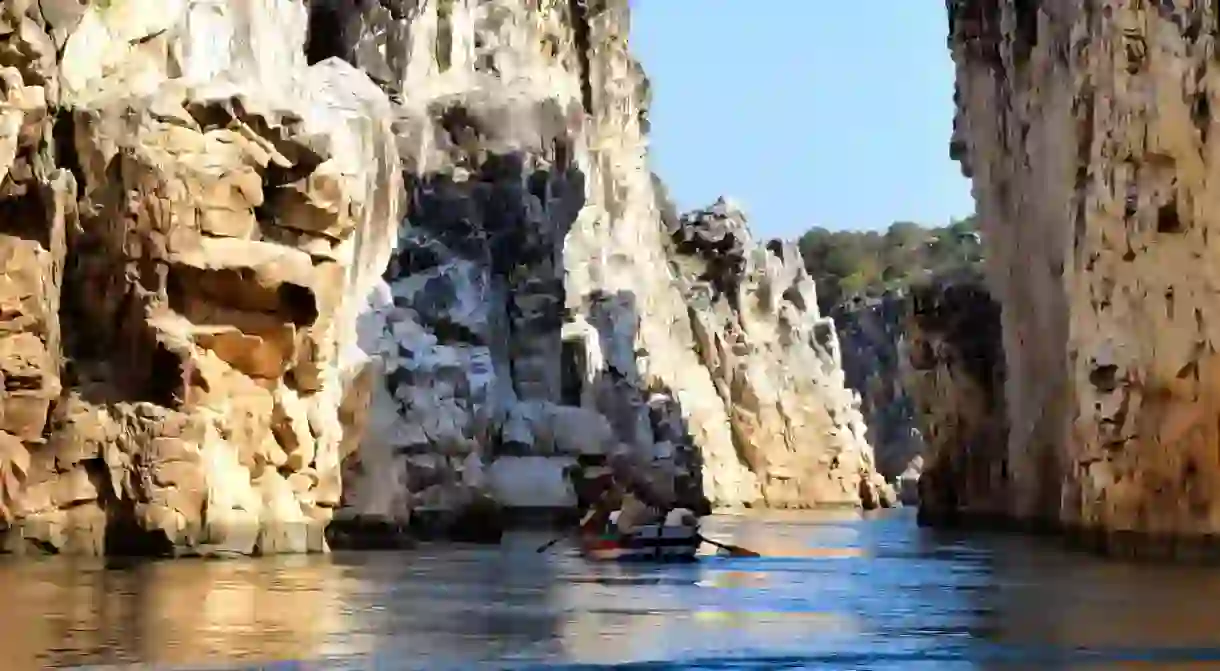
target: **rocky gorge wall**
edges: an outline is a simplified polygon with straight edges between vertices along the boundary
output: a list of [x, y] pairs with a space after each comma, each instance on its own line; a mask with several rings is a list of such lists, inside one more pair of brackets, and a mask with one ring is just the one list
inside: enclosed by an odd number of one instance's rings
[[564, 470], [581, 456], [615, 454], [688, 499], [705, 496], [718, 506], [880, 505], [891, 498], [876, 473], [855, 400], [844, 386], [833, 325], [818, 314], [812, 284], [786, 246], [752, 242], [740, 213], [724, 204], [680, 219], [668, 211], [647, 165], [647, 80], [627, 51], [627, 2], [328, 1], [126, 0], [87, 3], [48, 1], [0, 3], [0, 209], [0, 532], [6, 551], [194, 553], [324, 551], [323, 527], [339, 513], [405, 522], [413, 513], [457, 510], [482, 498], [517, 507], [571, 506], [574, 494]]
[[874, 450], [878, 471], [887, 481], [896, 482], [904, 503], [917, 503], [917, 480], [922, 470], [924, 442], [921, 432], [910, 363], [910, 339], [912, 300], [909, 288], [889, 290], [879, 297], [864, 297], [836, 306], [831, 315], [836, 326], [842, 350], [842, 362], [847, 386], [861, 396], [860, 411], [865, 418], [868, 439]]
[[6, 551], [100, 552], [299, 552], [324, 548], [322, 530], [339, 500], [342, 453], [354, 449], [372, 371], [355, 355], [355, 314], [386, 263], [397, 224], [402, 181], [387, 99], [367, 77], [341, 61], [308, 67], [303, 53], [307, 11], [295, 2], [199, 3], [130, 0], [109, 3], [7, 2], [0, 4], [0, 76], [4, 81], [0, 151], [0, 381], [0, 526]]
[[1219, 208], [1209, 185], [1217, 170], [1214, 106], [1218, 71], [1214, 56], [1220, 20], [1214, 3], [1116, 2], [1027, 2], [1015, 0], [949, 0], [950, 45], [957, 68], [957, 115], [952, 151], [973, 181], [987, 252], [990, 285], [1003, 306], [1011, 513], [1015, 518], [1076, 528], [1108, 550], [1166, 554], [1209, 548], [1220, 520], [1216, 379], [1215, 267], [1208, 254]]
[[905, 334], [909, 344], [907, 390], [913, 399], [924, 444], [921, 456], [922, 471], [918, 481], [919, 523], [944, 526], [1005, 520], [1010, 512], [1004, 356], [999, 307], [979, 277], [945, 277], [911, 288]]
[[577, 459], [609, 454], [625, 455], [672, 487], [717, 506], [763, 505], [797, 507], [828, 503], [859, 505], [890, 498], [872, 474], [871, 452], [841, 379], [836, 345], [810, 300], [812, 285], [787, 251], [767, 250], [749, 239], [742, 217], [721, 205], [683, 219], [667, 209], [663, 189], [647, 169], [648, 81], [627, 50], [628, 3], [614, 2], [544, 2], [532, 8], [513, 2], [422, 2], [401, 10], [375, 5], [353, 13], [335, 3], [329, 19], [345, 26], [328, 46], [401, 94], [399, 129], [412, 204], [375, 318], [367, 323], [368, 347], [388, 362], [387, 384], [375, 392], [372, 436], [352, 476], [384, 481], [355, 487], [349, 509], [357, 514], [405, 516], [409, 510], [450, 509], [482, 491], [513, 507], [563, 507], [575, 501], [563, 474]]
[[686, 214], [675, 223], [669, 222], [671, 259], [692, 320], [695, 348], [725, 401], [735, 439], [751, 471], [760, 476], [764, 504], [774, 507], [804, 507], [814, 504], [862, 504], [868, 508], [893, 505], [893, 493], [875, 466], [858, 395], [847, 387], [835, 322], [819, 315], [813, 283], [806, 272], [795, 244], [772, 240], [761, 246], [753, 242], [742, 210], [722, 199], [710, 208]]

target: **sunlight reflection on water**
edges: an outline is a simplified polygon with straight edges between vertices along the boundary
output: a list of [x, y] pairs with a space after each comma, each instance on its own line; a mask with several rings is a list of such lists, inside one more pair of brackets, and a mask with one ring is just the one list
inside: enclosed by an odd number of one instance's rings
[[1189, 660], [1220, 659], [1214, 649], [1220, 636], [1220, 575], [1206, 569], [1133, 566], [1065, 552], [1050, 542], [1010, 536], [960, 535], [917, 529], [908, 511], [871, 518], [840, 511], [822, 514], [710, 518], [705, 535], [761, 551], [759, 559], [709, 558], [697, 565], [633, 566], [585, 563], [562, 545], [548, 555], [533, 552], [545, 536], [510, 533], [502, 547], [425, 546], [409, 553], [361, 553], [223, 561], [177, 561], [114, 567], [87, 561], [0, 562], [0, 592], [13, 607], [0, 610], [0, 638], [6, 671], [78, 664], [138, 663], [182, 667], [265, 664], [284, 659], [313, 660], [291, 668], [405, 669], [410, 668], [513, 668], [515, 664], [586, 665], [669, 660], [670, 665], [638, 668], [750, 668], [989, 669], [1006, 662], [1005, 668], [1123, 668], [1122, 661], [1160, 657], [1156, 668], [1189, 668]]

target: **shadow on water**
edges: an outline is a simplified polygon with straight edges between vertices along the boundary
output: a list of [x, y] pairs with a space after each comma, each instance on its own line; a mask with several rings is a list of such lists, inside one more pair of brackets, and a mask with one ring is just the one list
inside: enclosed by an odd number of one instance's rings
[[916, 528], [909, 512], [871, 516], [840, 512], [772, 517], [713, 517], [707, 532], [734, 543], [752, 542], [767, 555], [760, 559], [710, 558], [696, 565], [623, 566], [586, 564], [565, 547], [550, 556], [533, 552], [545, 535], [515, 531], [498, 547], [423, 544], [416, 552], [337, 553], [332, 556], [140, 563], [108, 568], [99, 563], [60, 561], [0, 563], [0, 587], [11, 607], [0, 612], [0, 638], [7, 670], [73, 665], [141, 663], [174, 667], [244, 668], [286, 659], [311, 660], [293, 668], [408, 669], [615, 668], [638, 669], [1111, 669], [1142, 663], [1159, 669], [1214, 668], [1220, 663], [1220, 617], [1212, 606], [1220, 596], [1220, 577], [1203, 570], [1119, 564], [1063, 551], [1053, 542], [1004, 536], [954, 534]]

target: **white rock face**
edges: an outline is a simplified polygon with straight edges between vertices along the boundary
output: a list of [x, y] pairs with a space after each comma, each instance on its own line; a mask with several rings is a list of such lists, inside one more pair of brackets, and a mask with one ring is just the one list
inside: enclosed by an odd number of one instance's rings
[[[647, 162], [647, 81], [626, 49], [628, 4], [505, 0], [318, 0], [47, 0], [0, 3], [0, 261], [0, 538], [5, 548], [94, 553], [110, 546], [164, 553], [324, 550], [321, 532], [337, 508], [400, 525], [414, 512], [458, 509], [494, 496], [512, 507], [571, 506], [565, 467], [594, 455], [610, 455], [681, 504], [793, 506], [882, 502], [854, 399], [844, 390], [833, 332], [812, 308], [812, 286], [788, 251], [776, 256], [737, 231], [732, 273], [711, 247], [685, 251], [657, 188]], [[728, 276], [742, 291], [728, 298], [707, 288]]]
[[795, 244], [773, 240], [762, 246], [752, 240], [742, 210], [723, 199], [710, 208], [686, 215], [671, 228], [671, 254], [692, 319], [695, 347], [711, 376], [728, 412], [736, 448], [759, 481], [766, 505], [791, 508], [825, 503], [889, 505], [894, 496], [875, 469], [857, 394], [846, 387], [834, 322], [819, 315], [813, 283], [806, 273]]
[[[741, 313], [731, 300], [708, 303], [706, 313], [689, 301], [707, 282], [677, 268], [681, 256], [693, 267], [718, 263], [711, 248], [692, 256], [676, 249], [647, 160], [648, 82], [627, 50], [628, 12], [626, 1], [600, 2], [425, 1], [373, 3], [359, 12], [344, 2], [314, 3], [310, 58], [334, 55], [349, 59], [396, 93], [402, 103], [396, 128], [412, 195], [366, 347], [384, 360], [388, 395], [373, 409], [378, 430], [366, 445], [364, 460], [392, 461], [404, 473], [414, 501], [435, 500], [438, 488], [457, 487], [471, 454], [501, 481], [538, 463], [540, 479], [577, 456], [621, 451], [659, 472], [695, 472], [698, 486], [715, 505], [803, 506], [824, 503], [873, 504], [889, 498], [878, 486], [856, 401], [843, 385], [833, 328], [817, 314], [812, 285], [790, 250], [779, 258], [745, 238], [747, 266]], [[538, 506], [547, 497], [502, 494]], [[570, 494], [555, 490], [550, 505], [565, 504]], [[727, 334], [725, 328], [740, 328], [749, 343]]]

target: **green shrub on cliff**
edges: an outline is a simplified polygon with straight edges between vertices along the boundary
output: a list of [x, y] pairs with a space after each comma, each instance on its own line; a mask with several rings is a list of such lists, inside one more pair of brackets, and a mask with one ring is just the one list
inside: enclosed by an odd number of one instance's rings
[[981, 261], [981, 245], [975, 216], [971, 216], [942, 227], [925, 227], [912, 222], [895, 222], [884, 233], [875, 231], [831, 231], [817, 226], [800, 237], [798, 244], [807, 269], [818, 284], [819, 305], [825, 314], [831, 307], [854, 297], [879, 295], [885, 291], [908, 286], [931, 276], [977, 269]]

